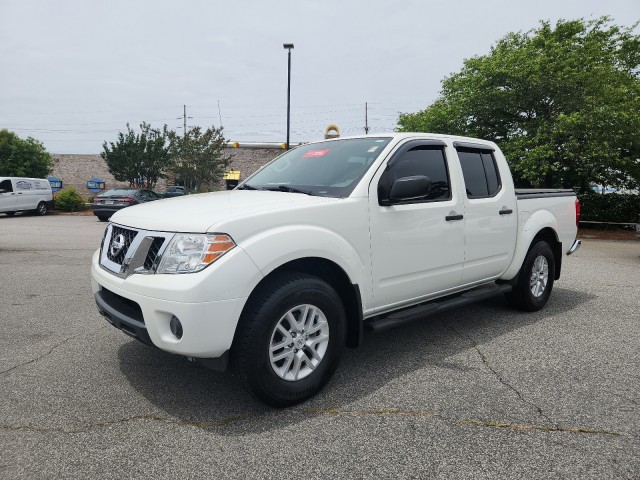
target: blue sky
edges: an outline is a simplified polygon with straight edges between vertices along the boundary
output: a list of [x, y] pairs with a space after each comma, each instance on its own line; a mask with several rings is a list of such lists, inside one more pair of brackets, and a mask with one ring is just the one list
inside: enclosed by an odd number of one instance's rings
[[74, 0], [0, 0], [0, 127], [40, 139], [51, 153], [100, 153], [103, 141], [112, 141], [128, 122], [136, 127], [141, 121], [173, 129], [182, 128], [183, 105], [187, 105], [188, 125], [219, 126], [221, 118], [227, 139], [238, 141], [277, 142], [285, 141], [287, 58], [282, 43], [295, 43], [292, 59], [291, 143], [320, 139], [327, 124], [337, 124], [343, 135], [364, 134], [364, 104], [368, 102], [371, 133], [393, 130], [399, 113], [421, 110], [436, 98], [443, 77], [460, 69], [465, 58], [488, 53], [491, 45], [508, 32], [531, 30], [542, 20], [611, 17], [615, 23], [628, 26], [640, 20], [640, 2], [632, 0], [584, 1], [564, 0], [527, 2], [495, 0], [475, 1], [306, 1], [280, 0], [260, 1]]

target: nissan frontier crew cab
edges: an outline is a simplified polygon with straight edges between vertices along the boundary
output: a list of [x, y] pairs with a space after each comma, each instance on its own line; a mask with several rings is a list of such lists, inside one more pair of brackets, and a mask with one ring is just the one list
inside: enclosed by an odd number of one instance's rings
[[516, 190], [503, 152], [491, 141], [445, 135], [404, 133], [344, 138], [303, 145], [283, 154], [247, 178], [234, 190], [186, 196], [135, 206], [116, 212], [107, 226], [101, 246], [92, 259], [92, 287], [99, 312], [114, 326], [143, 342], [217, 370], [231, 364], [249, 391], [272, 406], [289, 406], [310, 397], [326, 384], [336, 369], [344, 347], [358, 347], [364, 328], [381, 331], [496, 295], [505, 295], [512, 306], [532, 312], [544, 307], [560, 274], [564, 256], [573, 253], [581, 243], [576, 239], [579, 205], [573, 190]]

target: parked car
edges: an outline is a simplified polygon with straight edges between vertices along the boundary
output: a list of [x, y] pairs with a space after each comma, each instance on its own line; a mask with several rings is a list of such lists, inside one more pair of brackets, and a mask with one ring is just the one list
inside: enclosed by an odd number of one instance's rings
[[8, 216], [12, 216], [18, 211], [30, 211], [39, 215], [45, 215], [52, 205], [53, 196], [50, 184], [47, 179], [42, 179], [18, 177], [0, 177], [0, 212], [4, 213]]
[[107, 191], [95, 197], [92, 205], [93, 211], [100, 221], [106, 221], [111, 215], [117, 211], [130, 206], [156, 200], [163, 198], [152, 190], [144, 189], [121, 188]]
[[162, 193], [163, 198], [169, 198], [179, 196], [187, 195], [190, 193], [189, 192], [185, 187], [181, 186], [169, 186], [163, 194]]
[[303, 145], [281, 155], [241, 183], [235, 190], [202, 194], [126, 209], [115, 214], [92, 261], [92, 288], [99, 312], [113, 325], [137, 339], [210, 368], [224, 369], [230, 361], [248, 390], [268, 404], [281, 407], [298, 403], [318, 392], [334, 373], [345, 346], [358, 347], [365, 327], [379, 332], [496, 295], [505, 295], [513, 307], [534, 312], [545, 306], [566, 256], [578, 250], [581, 241], [576, 240], [579, 203], [572, 189], [515, 190], [508, 163], [496, 143], [463, 137], [417, 133], [406, 133], [344, 138]]

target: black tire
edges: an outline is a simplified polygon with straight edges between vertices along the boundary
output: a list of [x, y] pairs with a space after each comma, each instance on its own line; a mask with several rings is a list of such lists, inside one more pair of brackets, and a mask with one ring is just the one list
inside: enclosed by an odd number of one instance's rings
[[48, 213], [48, 208], [46, 203], [44, 202], [40, 202], [37, 206], [34, 212], [37, 215], [41, 216], [46, 215], [47, 211]]
[[107, 221], [109, 217], [107, 216], [99, 215], [97, 216], [100, 222], [105, 222]]
[[[241, 316], [235, 335], [231, 356], [233, 365], [242, 382], [249, 392], [267, 404], [276, 407], [287, 407], [301, 402], [317, 393], [329, 380], [338, 366], [345, 344], [345, 333], [346, 317], [340, 297], [332, 287], [317, 277], [301, 273], [281, 273], [271, 278], [267, 285], [259, 287], [250, 297]], [[282, 326], [288, 312], [309, 305], [317, 308], [321, 316], [314, 315], [311, 323], [328, 325], [328, 341], [321, 359], [314, 369], [310, 369], [305, 362], [306, 376], [296, 380], [286, 379], [276, 372], [270, 357], [270, 349], [275, 342], [288, 340], [278, 332], [277, 325]], [[295, 351], [296, 346], [292, 343], [286, 347], [294, 359], [301, 351], [308, 359], [310, 352], [306, 345]], [[298, 336], [298, 341], [307, 341], [307, 334]], [[288, 364], [281, 369], [287, 371]], [[299, 374], [304, 373], [299, 366]], [[327, 322], [319, 320], [322, 316]], [[276, 340], [278, 334], [283, 338]], [[320, 335], [320, 331], [312, 334]], [[290, 372], [284, 376], [295, 374]], [[288, 361], [283, 359], [283, 364]]]
[[8, 216], [14, 216], [16, 212], [14, 211], [9, 211], [4, 213]]
[[[518, 309], [526, 311], [537, 311], [544, 307], [547, 302], [552, 290], [555, 276], [555, 259], [550, 245], [545, 240], [539, 240], [531, 246], [525, 258], [518, 276], [518, 279], [513, 291], [506, 295], [510, 305]], [[538, 273], [539, 266], [545, 263], [547, 266], [547, 274], [546, 285], [541, 280], [541, 273]], [[533, 289], [537, 290], [536, 295]], [[535, 272], [536, 278], [533, 277]]]

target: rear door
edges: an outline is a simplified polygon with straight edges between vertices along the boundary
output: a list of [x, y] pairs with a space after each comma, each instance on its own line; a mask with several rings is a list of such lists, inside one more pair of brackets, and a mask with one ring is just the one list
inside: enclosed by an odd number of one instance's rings
[[465, 233], [466, 245], [462, 284], [467, 284], [497, 277], [508, 268], [514, 252], [517, 232], [517, 215], [515, 195], [510, 173], [504, 157], [488, 145], [454, 142], [458, 156], [464, 184], [465, 222]]
[[[412, 140], [403, 144], [377, 172], [369, 187], [370, 225], [374, 306], [382, 310], [413, 303], [435, 293], [458, 286], [461, 280], [464, 257], [464, 223], [462, 219], [463, 200], [458, 189], [451, 187], [459, 184], [456, 171], [451, 169], [449, 159], [445, 156], [445, 142], [433, 140]], [[419, 175], [428, 177], [431, 183], [431, 189], [427, 197], [386, 206], [383, 196], [395, 179]]]
[[17, 208], [17, 197], [15, 192], [13, 186], [11, 179], [5, 179], [0, 182], [0, 212], [6, 212], [15, 211]]

